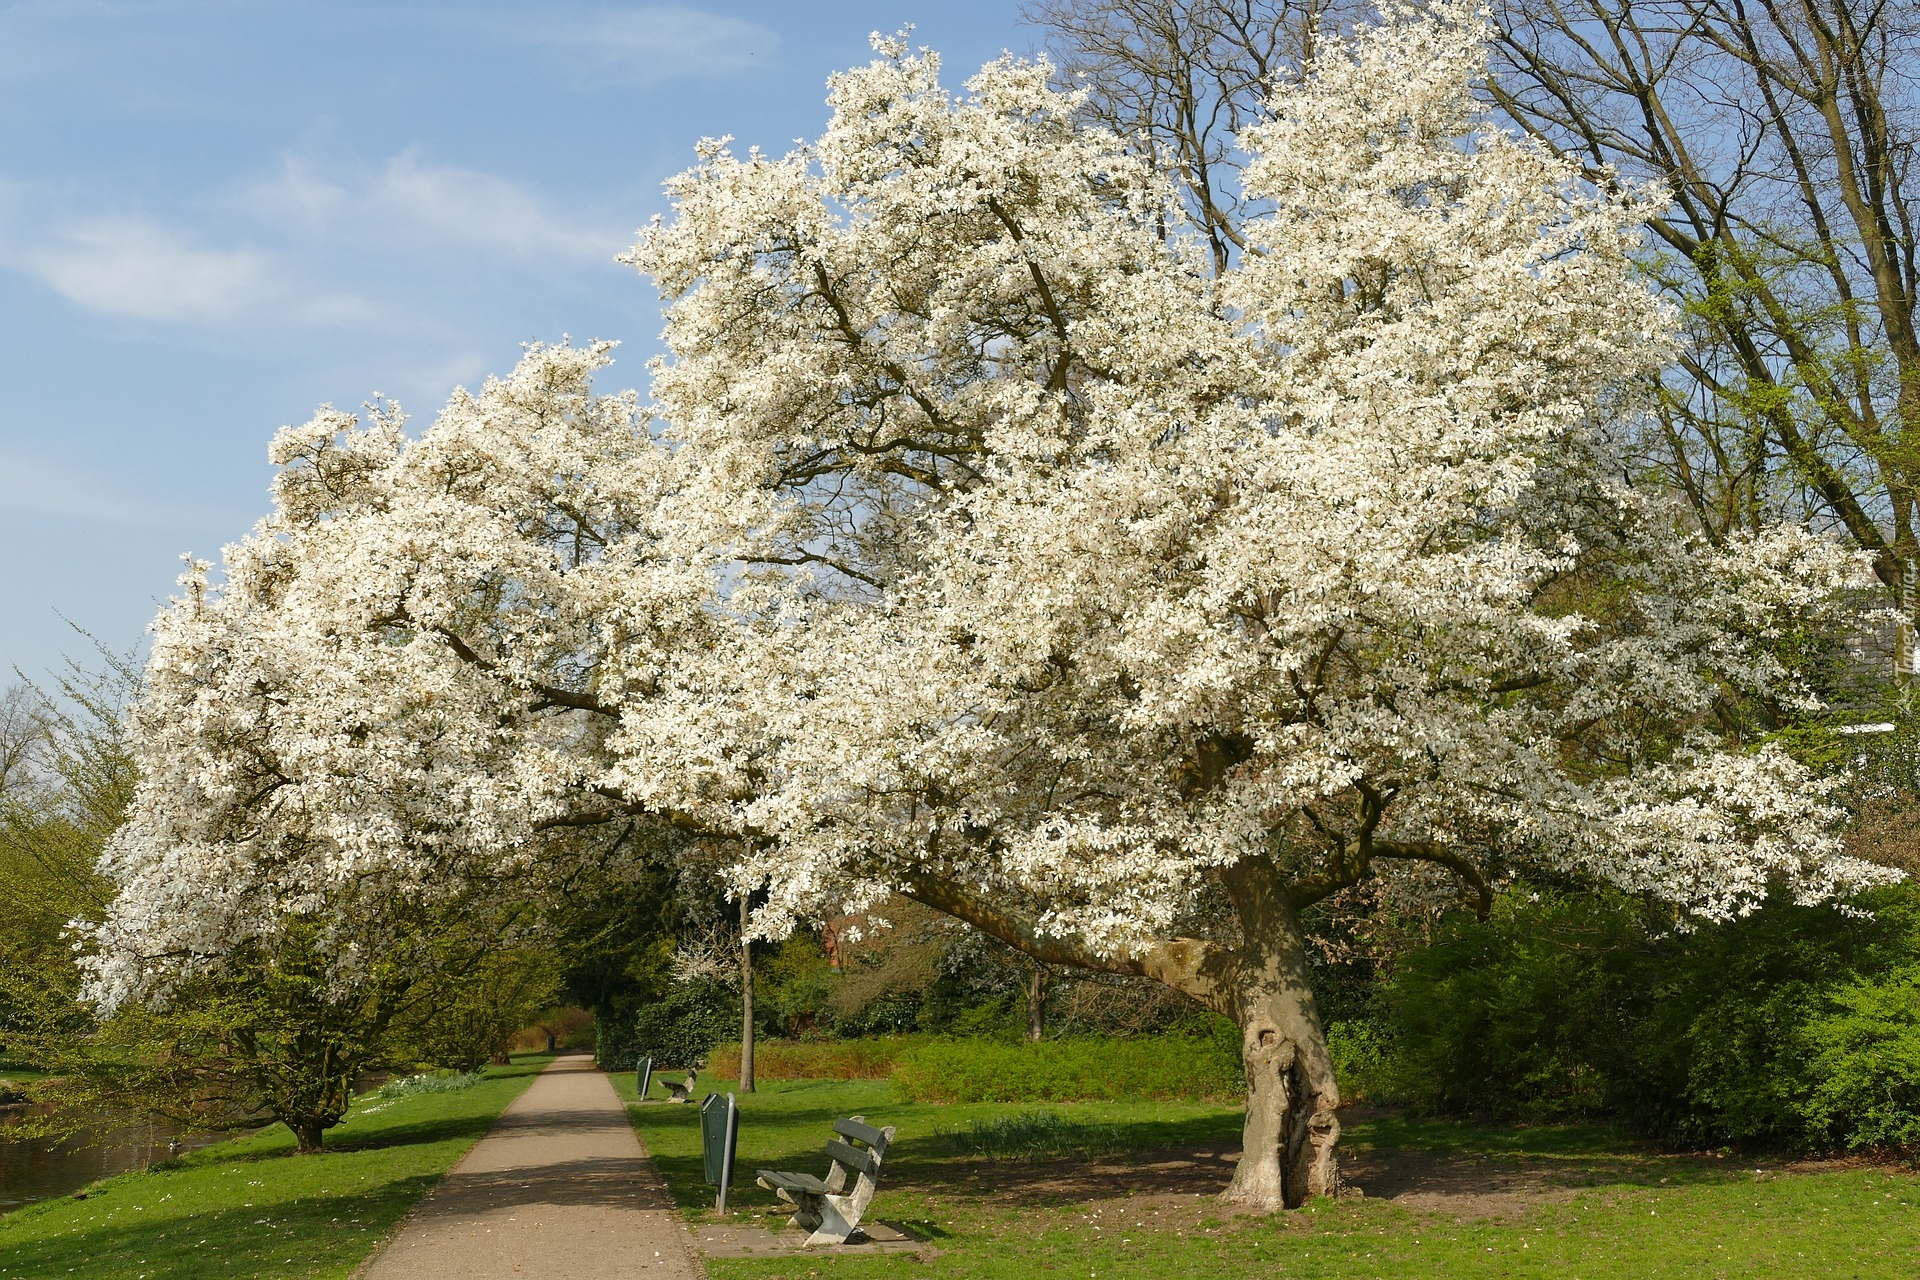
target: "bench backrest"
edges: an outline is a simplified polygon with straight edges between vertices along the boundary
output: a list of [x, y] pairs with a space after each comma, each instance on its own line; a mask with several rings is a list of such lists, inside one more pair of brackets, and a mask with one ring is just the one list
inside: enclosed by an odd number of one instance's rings
[[864, 1123], [864, 1116], [855, 1116], [833, 1122], [832, 1129], [837, 1136], [826, 1144], [832, 1164], [825, 1182], [832, 1193], [843, 1193], [850, 1171], [857, 1174], [852, 1191], [854, 1222], [863, 1211], [876, 1190], [877, 1178], [885, 1153], [896, 1133], [893, 1125], [877, 1129]]

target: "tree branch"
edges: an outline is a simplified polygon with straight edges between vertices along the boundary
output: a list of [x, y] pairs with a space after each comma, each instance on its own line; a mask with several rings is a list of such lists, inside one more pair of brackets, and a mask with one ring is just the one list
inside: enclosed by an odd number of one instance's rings
[[1044, 964], [1149, 978], [1193, 998], [1211, 1009], [1224, 1012], [1232, 995], [1225, 971], [1231, 960], [1230, 952], [1204, 940], [1177, 938], [1155, 941], [1116, 956], [1102, 956], [1059, 937], [1042, 935], [1033, 919], [1006, 904], [1002, 895], [990, 903], [985, 894], [969, 891], [948, 879], [924, 871], [900, 889], [904, 896], [963, 921]]

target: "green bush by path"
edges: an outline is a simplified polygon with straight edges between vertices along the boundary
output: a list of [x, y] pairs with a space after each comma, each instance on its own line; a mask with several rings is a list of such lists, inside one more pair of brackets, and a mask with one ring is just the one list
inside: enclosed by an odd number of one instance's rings
[[1093, 1038], [1013, 1043], [989, 1040], [939, 1040], [915, 1047], [900, 1055], [892, 1077], [910, 1099], [929, 1102], [1032, 1101], [1078, 1101], [1100, 1099], [1238, 1099], [1244, 1088], [1237, 1031], [1222, 1018], [1211, 1036], [1159, 1035], [1121, 1039]]
[[193, 1280], [226, 1276], [256, 1280], [348, 1276], [420, 1196], [467, 1151], [549, 1060], [541, 1056], [486, 1069], [480, 1079], [456, 1090], [405, 1090], [381, 1099], [361, 1098], [343, 1123], [327, 1133], [323, 1152], [294, 1156], [292, 1136], [279, 1124], [249, 1137], [207, 1147], [148, 1171], [104, 1180], [78, 1196], [40, 1202], [0, 1218], [0, 1278], [72, 1277], [76, 1280]]
[[683, 1069], [705, 1063], [715, 1046], [740, 1032], [741, 1010], [739, 996], [710, 978], [674, 984], [663, 997], [640, 1007], [634, 1018], [629, 1035], [619, 1042], [620, 1048], [601, 1051], [599, 1065], [608, 1070], [632, 1070], [641, 1057], [651, 1057], [656, 1068]]

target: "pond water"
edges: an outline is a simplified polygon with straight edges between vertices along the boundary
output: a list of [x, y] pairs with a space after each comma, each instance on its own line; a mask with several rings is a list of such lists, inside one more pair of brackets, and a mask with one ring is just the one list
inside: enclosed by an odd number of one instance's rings
[[35, 1201], [71, 1193], [100, 1178], [147, 1167], [180, 1152], [218, 1142], [231, 1135], [191, 1131], [158, 1117], [112, 1116], [65, 1140], [0, 1141], [0, 1215]]

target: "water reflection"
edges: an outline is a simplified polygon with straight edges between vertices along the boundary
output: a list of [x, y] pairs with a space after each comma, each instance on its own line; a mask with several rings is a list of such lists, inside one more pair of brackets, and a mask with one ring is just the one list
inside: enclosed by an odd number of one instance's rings
[[63, 1141], [0, 1141], [0, 1214], [39, 1200], [71, 1193], [98, 1179], [144, 1168], [180, 1153], [222, 1140], [230, 1135], [192, 1131], [157, 1117], [113, 1116]]

